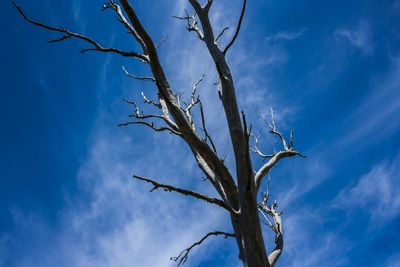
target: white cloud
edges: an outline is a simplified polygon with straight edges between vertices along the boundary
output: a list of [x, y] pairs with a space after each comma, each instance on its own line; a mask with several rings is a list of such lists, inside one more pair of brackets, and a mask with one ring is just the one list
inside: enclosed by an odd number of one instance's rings
[[85, 34], [86, 25], [86, 21], [83, 19], [82, 14], [82, 5], [81, 1], [74, 0], [72, 3], [73, 14], [73, 18], [76, 25], [79, 27], [80, 31], [81, 34]]
[[276, 34], [273, 36], [266, 37], [266, 41], [270, 42], [283, 41], [291, 41], [299, 38], [305, 33], [307, 29], [305, 28], [303, 28], [298, 31], [281, 31]]
[[338, 38], [347, 40], [349, 43], [367, 55], [372, 53], [373, 51], [373, 42], [371, 29], [368, 23], [364, 20], [360, 21], [356, 29], [352, 30], [353, 29], [337, 29], [335, 32], [335, 36]]
[[371, 223], [375, 226], [383, 226], [399, 214], [400, 206], [400, 197], [397, 191], [400, 185], [400, 171], [399, 167], [400, 159], [399, 155], [391, 162], [384, 162], [374, 166], [370, 172], [362, 176], [354, 186], [345, 189], [339, 193], [334, 202], [334, 206], [340, 207], [350, 212], [356, 209], [362, 209], [368, 212], [371, 216]]
[[368, 137], [369, 144], [377, 144], [385, 140], [394, 133], [398, 124], [396, 119], [400, 114], [400, 103], [397, 99], [398, 89], [400, 85], [400, 59], [395, 57], [392, 61], [391, 67], [385, 75], [377, 78], [371, 82], [371, 88], [369, 88], [369, 92], [353, 112], [344, 119], [342, 128], [346, 130], [342, 137], [339, 141], [332, 145], [336, 151], [341, 151], [346, 150], [350, 145], [354, 150], [359, 148], [362, 144], [361, 140]]
[[[20, 233], [32, 238], [32, 243], [26, 245], [28, 251], [15, 260], [15, 266], [30, 266], [34, 265], [47, 266], [133, 266], [173, 266], [177, 264], [168, 259], [172, 256], [176, 256], [180, 251], [210, 230], [224, 230], [222, 211], [200, 201], [192, 200], [161, 190], [149, 193], [150, 186], [129, 178], [134, 169], [136, 173], [145, 174], [157, 173], [161, 177], [159, 170], [163, 170], [161, 179], [177, 173], [164, 158], [163, 154], [158, 157], [147, 152], [141, 153], [144, 159], [137, 158], [138, 154], [135, 150], [132, 139], [114, 130], [105, 130], [102, 124], [96, 132], [89, 154], [78, 175], [80, 189], [83, 193], [79, 199], [69, 201], [69, 205], [60, 213], [61, 229], [52, 229], [37, 215], [28, 215], [14, 210], [14, 217]], [[196, 266], [196, 255], [202, 248], [194, 249], [188, 266]], [[184, 184], [184, 181], [168, 181], [173, 184]], [[185, 157], [176, 155], [176, 160], [181, 161]], [[152, 158], [152, 165], [148, 164], [147, 158]]]
[[400, 267], [400, 253], [398, 253], [392, 256], [386, 261], [385, 266], [390, 267]]
[[[323, 182], [331, 175], [331, 171], [329, 166], [324, 162], [319, 154], [312, 155], [313, 160], [307, 159], [309, 158], [299, 160], [291, 163], [290, 168], [290, 179], [285, 180], [285, 187], [278, 196], [277, 198], [279, 202], [283, 207], [288, 208], [317, 186]], [[302, 176], [298, 177], [299, 169], [303, 169]]]
[[304, 205], [292, 213], [287, 213], [287, 219], [284, 215], [284, 228], [285, 246], [283, 258], [279, 262], [285, 266], [300, 266], [304, 267], [325, 266], [343, 266], [348, 263], [347, 254], [351, 248], [348, 241], [334, 230], [323, 229], [327, 219], [325, 209], [321, 208], [312, 208]]

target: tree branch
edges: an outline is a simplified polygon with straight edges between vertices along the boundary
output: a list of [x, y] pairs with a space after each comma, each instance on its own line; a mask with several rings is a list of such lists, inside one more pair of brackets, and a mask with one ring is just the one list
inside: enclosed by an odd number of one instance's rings
[[150, 81], [155, 82], [155, 79], [153, 77], [139, 76], [134, 75], [128, 72], [124, 66], [122, 66], [122, 69], [126, 76], [137, 80], [146, 81]]
[[205, 135], [204, 140], [204, 142], [210, 141], [211, 146], [216, 155], [217, 154], [217, 150], [215, 145], [211, 137], [208, 132], [207, 127], [206, 129], [205, 117], [203, 107], [201, 100], [200, 99], [199, 103], [201, 119], [202, 124], [202, 128], [201, 128]]
[[139, 124], [147, 126], [157, 132], [169, 131], [172, 135], [173, 134], [180, 136], [181, 134], [172, 129], [168, 127], [163, 126], [159, 127], [155, 126], [154, 123], [152, 123], [144, 121], [128, 121], [130, 122], [116, 124], [118, 125], [116, 126], [123, 127], [131, 125]]
[[146, 55], [147, 53], [147, 48], [141, 37], [140, 37], [135, 29], [128, 21], [124, 15], [121, 9], [121, 7], [112, 0], [109, 0], [107, 4], [106, 2], [103, 7], [103, 10], [110, 8], [114, 10], [117, 14], [119, 21], [123, 24], [136, 40], [140, 45], [145, 53]]
[[197, 27], [196, 13], [192, 14], [194, 15], [189, 15], [189, 14], [185, 8], [185, 10], [186, 16], [184, 17], [174, 16], [172, 17], [181, 20], [186, 20], [187, 22], [187, 27], [186, 27], [189, 32], [195, 32], [200, 40], [203, 40], [204, 36], [203, 32]]
[[154, 106], [160, 109], [162, 108], [162, 106], [160, 102], [152, 101], [154, 100], [149, 100], [144, 94], [144, 92], [141, 92], [141, 95], [144, 101], [144, 103], [153, 105]]
[[158, 48], [160, 47], [168, 40], [168, 36], [164, 36], [162, 40], [154, 47]]
[[218, 43], [218, 41], [223, 35], [228, 29], [229, 31], [229, 27], [225, 27], [220, 33], [215, 40], [216, 43]]
[[194, 106], [200, 103], [200, 99], [199, 96], [195, 97], [198, 86], [203, 80], [205, 76], [203, 73], [203, 76], [194, 84], [191, 95], [190, 102], [189, 104], [186, 104], [186, 107], [183, 109], [186, 115], [193, 130], [195, 130], [195, 126], [192, 115], [191, 110]]
[[[258, 204], [259, 211], [267, 221], [266, 225], [273, 230], [275, 234], [275, 247], [268, 257], [268, 260], [271, 266], [274, 267], [280, 256], [283, 250], [284, 241], [283, 240], [283, 232], [282, 219], [281, 217], [283, 212], [279, 212], [275, 209], [279, 206], [275, 200], [272, 205], [268, 206], [269, 193], [268, 195], [269, 188], [268, 190], [269, 184], [266, 191], [268, 192], [263, 193], [262, 198], [262, 202]], [[273, 218], [273, 223], [270, 221], [266, 215], [268, 215]]]
[[215, 232], [210, 232], [208, 233], [202, 238], [198, 241], [193, 244], [189, 247], [181, 252], [177, 257], [171, 257], [170, 259], [176, 262], [179, 261], [178, 264], [178, 266], [180, 266], [184, 264], [187, 260], [190, 252], [195, 246], [198, 246], [203, 242], [209, 237], [212, 236], [216, 236], [221, 235], [225, 237], [223, 238], [234, 237], [235, 237], [235, 234], [231, 233], [224, 232], [218, 231], [213, 231]]
[[104, 47], [94, 40], [88, 37], [71, 31], [63, 28], [49, 26], [40, 22], [35, 21], [29, 18], [18, 5], [14, 2], [16, 8], [23, 18], [27, 21], [32, 24], [51, 31], [59, 32], [65, 34], [65, 35], [60, 38], [48, 41], [51, 43], [59, 42], [67, 39], [73, 37], [84, 41], [94, 46], [93, 48], [89, 48], [81, 50], [82, 54], [88, 51], [96, 51], [108, 53], [115, 53], [125, 57], [130, 57], [138, 59], [145, 63], [148, 63], [148, 58], [146, 55], [134, 52], [129, 52], [121, 50], [114, 48], [110, 48]]
[[257, 193], [261, 185], [263, 177], [283, 158], [293, 157], [297, 155], [303, 158], [306, 157], [299, 152], [294, 150], [293, 143], [293, 131], [291, 131], [290, 136], [290, 141], [288, 145], [282, 133], [276, 129], [273, 109], [271, 107], [271, 124], [268, 123], [264, 120], [270, 129], [270, 133], [278, 136], [282, 144], [283, 149], [271, 155], [267, 155], [262, 153], [258, 148], [258, 141], [256, 138], [256, 144], [255, 149], [253, 149], [256, 153], [262, 157], [266, 158], [270, 158], [268, 162], [263, 165], [256, 173], [254, 178], [255, 180]]
[[265, 159], [266, 158], [271, 158], [275, 155], [271, 154], [265, 154], [262, 152], [261, 151], [259, 147], [259, 138], [261, 137], [257, 137], [253, 134], [251, 134], [251, 136], [255, 141], [254, 147], [250, 147], [250, 151], [252, 151], [252, 152], [257, 154], [261, 157]]
[[[144, 114], [140, 109], [136, 102], [124, 98], [123, 101], [134, 106], [133, 114], [129, 115], [129, 117], [132, 117], [137, 119], [140, 121], [136, 121], [118, 124], [117, 126], [126, 126], [134, 124], [140, 124], [145, 125], [151, 128], [156, 131], [168, 131], [176, 135], [181, 136], [181, 133], [180, 133], [178, 128], [175, 123], [172, 122], [168, 114], [163, 112], [163, 115], [153, 114]], [[152, 123], [145, 121], [147, 119], [160, 119], [164, 121], [169, 127], [157, 127]], [[145, 102], [157, 106], [157, 103], [150, 101], [145, 97], [143, 93], [142, 94], [143, 99], [144, 97]], [[162, 104], [159, 104], [161, 109]]]
[[153, 41], [142, 25], [135, 11], [128, 0], [119, 0], [132, 25], [145, 44], [147, 49], [151, 68], [155, 79], [158, 90], [160, 103], [163, 105], [163, 112], [170, 114], [178, 128], [182, 137], [189, 146], [198, 161], [198, 164], [202, 166], [202, 170], [208, 170], [207, 174], [214, 179], [213, 185], [224, 200], [235, 208], [238, 203], [237, 188], [231, 174], [224, 164], [219, 160], [217, 156], [213, 151], [193, 130], [184, 113], [179, 106], [177, 99], [170, 86], [162, 66], [159, 60], [157, 51]]
[[257, 190], [257, 192], [261, 184], [263, 178], [276, 164], [281, 159], [287, 157], [292, 157], [297, 155], [301, 155], [299, 152], [295, 151], [280, 151], [276, 153], [275, 153], [273, 157], [257, 171], [256, 175], [255, 176], [255, 181]]
[[143, 181], [147, 182], [153, 185], [153, 188], [149, 191], [152, 192], [160, 188], [164, 189], [164, 191], [171, 192], [176, 192], [183, 195], [189, 196], [205, 201], [205, 202], [217, 205], [229, 211], [230, 213], [230, 210], [225, 204], [222, 200], [217, 199], [213, 197], [209, 197], [209, 196], [192, 191], [184, 189], [183, 189], [173, 186], [159, 183], [155, 181], [142, 176], [134, 175], [133, 178]]
[[223, 51], [224, 56], [225, 55], [229, 49], [234, 43], [240, 31], [240, 30], [244, 16], [247, 2], [247, 0], [243, 0], [243, 4], [241, 12], [238, 23], [236, 29], [235, 33], [232, 38], [232, 40], [231, 40]]

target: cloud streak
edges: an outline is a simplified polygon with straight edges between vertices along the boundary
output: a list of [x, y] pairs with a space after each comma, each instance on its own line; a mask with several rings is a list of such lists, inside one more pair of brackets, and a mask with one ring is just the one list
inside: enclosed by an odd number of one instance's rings
[[267, 42], [286, 41], [292, 41], [301, 37], [307, 30], [307, 28], [303, 28], [298, 31], [281, 31], [274, 35], [265, 38]]
[[356, 209], [361, 209], [366, 211], [370, 214], [370, 218], [372, 226], [379, 227], [385, 225], [398, 215], [398, 211], [400, 210], [400, 197], [397, 192], [397, 189], [400, 185], [400, 170], [399, 166], [400, 160], [400, 154], [395, 157], [393, 161], [385, 161], [373, 167], [371, 171], [361, 177], [354, 186], [342, 190], [336, 198], [334, 202], [334, 206], [337, 206], [347, 211], [352, 212]]
[[366, 21], [362, 20], [359, 23], [356, 29], [351, 29], [343, 28], [335, 30], [335, 36], [339, 39], [345, 40], [354, 47], [360, 50], [363, 54], [368, 55], [372, 54], [374, 49], [373, 45], [372, 34], [371, 29], [369, 25]]

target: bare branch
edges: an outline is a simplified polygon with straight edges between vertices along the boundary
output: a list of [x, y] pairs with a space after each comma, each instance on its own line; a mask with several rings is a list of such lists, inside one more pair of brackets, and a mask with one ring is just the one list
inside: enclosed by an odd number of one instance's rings
[[205, 76], [203, 73], [203, 76], [194, 84], [191, 95], [191, 100], [189, 104], [186, 104], [186, 107], [183, 109], [186, 115], [193, 130], [195, 130], [195, 127], [191, 110], [195, 105], [200, 103], [200, 99], [198, 95], [197, 99], [195, 96], [198, 86], [203, 80]]
[[293, 148], [293, 133], [291, 130], [290, 137], [290, 141], [289, 146], [287, 143], [282, 133], [276, 129], [273, 109], [271, 107], [271, 125], [264, 119], [264, 121], [270, 129], [270, 133], [278, 136], [283, 146], [283, 150], [278, 151], [271, 155], [265, 155], [259, 151], [258, 146], [258, 141], [256, 138], [256, 147], [253, 149], [257, 154], [267, 156], [263, 158], [270, 158], [270, 160], [266, 163], [256, 172], [255, 177], [256, 189], [258, 190], [261, 184], [263, 177], [278, 163], [280, 159], [290, 157], [296, 156], [297, 155], [303, 158], [306, 157], [300, 153]]
[[51, 43], [62, 41], [72, 37], [82, 40], [94, 46], [93, 48], [89, 48], [81, 50], [82, 54], [88, 51], [96, 51], [108, 53], [109, 52], [118, 54], [122, 56], [135, 58], [140, 60], [143, 62], [148, 63], [148, 58], [146, 55], [134, 52], [128, 52], [124, 51], [114, 48], [110, 48], [104, 47], [92, 39], [88, 37], [71, 31], [63, 28], [49, 26], [40, 22], [35, 21], [29, 18], [18, 5], [14, 2], [16, 8], [23, 18], [27, 21], [32, 24], [51, 31], [59, 32], [64, 34], [64, 36], [58, 39], [48, 41]]
[[270, 133], [277, 135], [281, 141], [285, 151], [289, 150], [289, 148], [286, 141], [284, 137], [276, 128], [274, 116], [274, 112], [272, 107], [271, 109], [271, 124], [269, 124], [264, 118], [264, 121], [268, 126], [270, 129]]
[[183, 189], [173, 186], [159, 183], [155, 181], [142, 176], [134, 175], [133, 178], [150, 183], [154, 186], [150, 191], [151, 192], [160, 188], [164, 189], [164, 191], [171, 192], [176, 192], [183, 195], [189, 196], [205, 201], [205, 202], [217, 205], [229, 211], [230, 213], [230, 210], [225, 204], [223, 201], [209, 196], [192, 191], [184, 189]]
[[255, 140], [255, 144], [254, 147], [251, 147], [250, 150], [254, 153], [258, 154], [260, 157], [265, 158], [270, 158], [274, 156], [273, 154], [265, 154], [262, 152], [261, 151], [259, 147], [259, 138], [261, 137], [257, 137], [253, 134], [251, 134], [251, 137]]
[[218, 41], [229, 28], [230, 27], [225, 27], [217, 37], [215, 41], [217, 44], [218, 42]]
[[147, 48], [144, 42], [135, 29], [128, 21], [124, 15], [121, 9], [121, 7], [112, 0], [109, 0], [108, 3], [104, 4], [103, 9], [110, 8], [114, 10], [117, 13], [118, 19], [127, 29], [132, 35], [140, 45], [145, 53], [147, 54]]
[[142, 119], [155, 118], [164, 119], [162, 115], [152, 114], [145, 114], [141, 111], [139, 107], [135, 101], [127, 100], [129, 99], [124, 98], [123, 101], [129, 104], [133, 105], [134, 108], [133, 113], [134, 114], [129, 115], [129, 117], [133, 117], [138, 119]]
[[187, 27], [186, 27], [189, 32], [195, 32], [200, 40], [203, 40], [204, 36], [203, 32], [198, 27], [197, 25], [198, 23], [196, 19], [197, 14], [195, 12], [193, 15], [189, 15], [189, 14], [185, 8], [185, 12], [186, 16], [183, 17], [175, 16], [172, 17], [181, 20], [186, 20], [187, 22]]
[[60, 42], [67, 39], [71, 37], [70, 35], [65, 35], [61, 37], [56, 39], [50, 40], [49, 39], [48, 43], [53, 43]]
[[168, 38], [168, 36], [164, 36], [162, 40], [154, 47], [158, 48], [161, 47]]
[[124, 66], [122, 66], [122, 69], [126, 76], [137, 80], [146, 81], [150, 81], [155, 82], [155, 80], [153, 77], [149, 77], [143, 76], [145, 77], [140, 76], [137, 76], [132, 74], [128, 72]]
[[288, 151], [292, 149], [288, 146], [286, 141], [284, 137], [281, 132], [275, 129], [271, 128], [270, 131], [270, 133], [277, 135], [281, 141], [281, 142], [283, 146], [284, 150]]
[[209, 140], [213, 150], [215, 153], [216, 155], [217, 153], [216, 147], [212, 139], [207, 130], [205, 121], [205, 117], [203, 107], [201, 100], [199, 100], [200, 114], [201, 116], [202, 128], [201, 128], [205, 135], [204, 141], [207, 143], [208, 139]]
[[122, 127], [138, 124], [147, 126], [157, 132], [169, 131], [172, 135], [173, 134], [180, 136], [182, 134], [168, 127], [163, 126], [159, 127], [155, 126], [154, 123], [143, 121], [131, 121], [129, 122], [117, 124], [117, 126]]
[[[138, 119], [140, 121], [136, 121], [118, 124], [118, 126], [126, 126], [134, 124], [140, 124], [145, 125], [151, 128], [156, 131], [168, 131], [171, 133], [181, 136], [179, 129], [176, 124], [172, 121], [167, 113], [163, 111], [163, 115], [153, 114], [145, 114], [141, 111], [139, 107], [135, 101], [128, 100], [124, 98], [123, 101], [134, 106], [133, 114], [128, 116]], [[160, 119], [164, 121], [169, 127], [157, 127], [152, 123], [143, 121], [147, 119]], [[153, 101], [147, 100], [142, 91], [142, 96], [146, 102], [144, 103], [152, 104], [159, 108], [163, 110], [161, 103], [157, 103]]]
[[[268, 257], [268, 260], [271, 266], [274, 267], [280, 256], [283, 250], [283, 244], [284, 246], [283, 238], [283, 234], [282, 217], [281, 219], [282, 212], [279, 212], [275, 209], [279, 206], [275, 200], [272, 205], [268, 205], [269, 193], [268, 195], [269, 188], [268, 191], [262, 194], [262, 202], [258, 204], [259, 211], [267, 221], [267, 225], [274, 231], [275, 235], [275, 247]], [[268, 219], [267, 215], [273, 218], [273, 223]]]
[[210, 232], [208, 233], [202, 238], [198, 241], [193, 244], [189, 247], [181, 252], [177, 257], [171, 257], [170, 259], [176, 262], [178, 262], [178, 266], [180, 266], [184, 264], [187, 260], [190, 252], [195, 246], [198, 246], [203, 242], [209, 237], [212, 236], [216, 236], [221, 235], [225, 237], [223, 238], [234, 237], [235, 237], [235, 234], [231, 233], [224, 232], [220, 231], [213, 231], [215, 232]]
[[256, 187], [257, 189], [260, 187], [262, 180], [262, 179], [276, 164], [281, 159], [287, 157], [292, 157], [297, 155], [301, 155], [299, 152], [295, 151], [279, 151], [265, 164], [260, 168], [257, 172], [255, 176]]
[[144, 103], [153, 105], [154, 106], [160, 109], [161, 109], [161, 105], [160, 102], [152, 101], [154, 100], [149, 100], [144, 94], [144, 92], [141, 92], [141, 95], [144, 101]]
[[229, 49], [234, 43], [238, 35], [239, 34], [243, 19], [245, 12], [247, 1], [248, 0], [243, 0], [243, 4], [241, 12], [238, 23], [236, 29], [236, 30], [231, 40], [223, 51], [223, 54], [226, 54]]

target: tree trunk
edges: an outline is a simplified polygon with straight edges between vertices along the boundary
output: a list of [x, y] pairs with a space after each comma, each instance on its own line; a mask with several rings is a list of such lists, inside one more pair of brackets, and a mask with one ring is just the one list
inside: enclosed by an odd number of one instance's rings
[[232, 226], [234, 230], [239, 251], [239, 257], [242, 261], [245, 267], [270, 267], [263, 239], [261, 227], [258, 215], [257, 203], [255, 201], [250, 191], [247, 197], [241, 203], [241, 215], [231, 215]]

